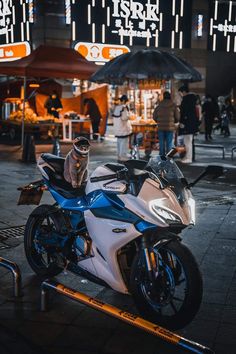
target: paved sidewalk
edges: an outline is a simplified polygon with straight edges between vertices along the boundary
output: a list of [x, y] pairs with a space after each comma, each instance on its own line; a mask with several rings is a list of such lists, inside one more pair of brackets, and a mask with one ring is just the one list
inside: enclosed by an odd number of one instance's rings
[[[8, 247], [2, 242], [0, 233], [0, 255], [18, 263], [22, 272], [24, 297], [17, 299], [12, 298], [12, 279], [10, 273], [0, 267], [0, 317], [2, 325], [0, 327], [0, 354], [58, 354], [62, 353], [73, 354], [169, 354], [185, 352], [150, 335], [107, 316], [56, 294], [51, 294], [51, 310], [46, 313], [40, 312], [40, 281], [33, 273], [26, 261], [23, 250], [22, 236], [8, 240]], [[192, 323], [177, 333], [210, 347], [218, 354], [236, 354], [236, 238], [235, 228], [236, 200], [236, 159], [231, 162], [230, 150], [236, 135], [232, 135], [225, 143], [227, 152], [225, 162], [218, 156], [212, 157], [212, 152], [199, 152], [196, 158], [196, 162], [189, 166], [181, 166], [187, 177], [192, 179], [202, 171], [204, 165], [209, 163], [229, 165], [228, 170], [224, 176], [214, 181], [201, 181], [193, 190], [197, 203], [197, 222], [195, 227], [186, 229], [183, 233], [183, 241], [191, 250], [196, 257], [203, 275], [204, 285], [204, 293], [202, 305], [199, 312]], [[18, 162], [20, 156], [15, 147], [0, 146], [0, 170], [1, 174], [0, 185], [0, 230], [11, 226], [24, 225], [33, 206], [16, 206], [19, 193], [16, 188], [40, 177], [35, 165]], [[69, 273], [58, 276], [58, 280], [85, 293], [126, 310], [136, 312], [130, 297], [118, 294], [113, 291], [93, 284], [80, 277]], [[90, 170], [105, 161], [115, 161], [115, 147], [113, 137], [108, 137], [104, 143], [93, 143], [94, 149], [91, 154]], [[43, 197], [43, 203], [51, 203], [51, 198], [46, 192]], [[38, 152], [51, 148], [47, 146], [41, 145], [37, 147]], [[71, 147], [63, 145], [63, 154]]]

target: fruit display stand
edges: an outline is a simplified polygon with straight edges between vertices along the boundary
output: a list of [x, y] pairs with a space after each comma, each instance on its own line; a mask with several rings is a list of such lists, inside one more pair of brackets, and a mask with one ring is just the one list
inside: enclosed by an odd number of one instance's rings
[[144, 149], [145, 153], [152, 150], [157, 150], [158, 148], [158, 131], [157, 124], [154, 120], [150, 119], [133, 119], [135, 120], [131, 120], [132, 130], [133, 134], [130, 140], [130, 147], [132, 147], [132, 145], [138, 145], [139, 149]]

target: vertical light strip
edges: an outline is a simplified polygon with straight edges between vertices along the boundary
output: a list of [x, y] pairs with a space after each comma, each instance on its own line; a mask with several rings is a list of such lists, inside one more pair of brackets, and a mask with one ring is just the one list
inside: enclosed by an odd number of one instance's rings
[[227, 24], [227, 20], [225, 20], [224, 25], [224, 35], [226, 38], [227, 34], [227, 26], [228, 28]]
[[132, 46], [133, 44], [133, 37], [134, 36], [130, 35], [129, 40], [129, 45]]
[[180, 12], [180, 16], [183, 17], [184, 15], [184, 0], [181, 0]]
[[209, 33], [211, 37], [213, 34], [213, 18], [211, 18], [210, 21], [210, 33]]
[[75, 21], [72, 21], [72, 40], [75, 41], [76, 39], [76, 25]]
[[15, 26], [11, 25], [11, 43], [14, 43], [14, 27]]
[[20, 4], [22, 5], [23, 4], [23, 0], [20, 0]]
[[106, 7], [105, 0], [102, 0], [102, 8], [105, 8]]
[[159, 0], [156, 0], [156, 7], [157, 11], [156, 9], [157, 13], [159, 13]]
[[155, 32], [155, 47], [158, 47], [159, 45], [159, 32], [157, 29]]
[[95, 23], [92, 23], [92, 42], [95, 43]]
[[147, 37], [146, 42], [146, 46], [149, 47], [150, 45], [150, 35], [149, 37], [150, 33], [150, 30], [148, 29], [147, 31], [149, 35]]
[[32, 23], [34, 22], [34, 0], [28, 0], [28, 4], [29, 8], [28, 7], [29, 17], [29, 22]]
[[107, 7], [107, 25], [109, 28], [110, 24], [110, 7]]
[[26, 24], [26, 29], [27, 39], [29, 42], [30, 38], [30, 32], [29, 21], [27, 21]]
[[105, 43], [105, 26], [106, 25], [102, 24], [102, 43]]
[[75, 4], [75, 0], [72, 0], [72, 4]]
[[88, 5], [88, 24], [91, 24], [91, 5]]
[[179, 39], [179, 49], [182, 49], [183, 47], [183, 31], [180, 31], [180, 32], [179, 36], [180, 34]]
[[25, 23], [21, 22], [21, 40], [23, 43], [24, 39], [24, 24]]
[[172, 0], [172, 16], [175, 16], [176, 6], [176, 0]]
[[213, 37], [213, 51], [217, 50], [216, 49], [216, 34], [214, 34]]
[[229, 1], [229, 9], [228, 20], [231, 21], [232, 17], [232, 1]]
[[163, 13], [160, 13], [160, 17], [159, 26], [159, 30], [162, 31], [162, 30], [163, 26], [162, 28], [163, 22]]
[[95, 7], [95, 0], [92, 0], [92, 7]]
[[172, 31], [171, 36], [171, 48], [173, 49], [175, 45], [175, 33], [176, 32]]
[[12, 0], [10, 0], [10, 7], [12, 7], [13, 3], [12, 5]]
[[231, 51], [230, 50], [230, 35], [228, 35], [227, 38], [227, 52]]
[[22, 6], [23, 14], [23, 21], [25, 24], [26, 20], [26, 5], [27, 4], [23, 3], [23, 8]]
[[71, 24], [71, 5], [70, 0], [65, 0], [65, 10], [66, 20], [66, 24]]
[[175, 26], [175, 32], [178, 33], [179, 29], [179, 15], [176, 15], [175, 18], [176, 19]]
[[13, 6], [12, 9], [12, 17], [13, 25], [17, 24], [16, 23], [15, 10], [15, 6]]
[[234, 38], [234, 52], [236, 52], [236, 35]]
[[215, 3], [214, 19], [215, 20], [217, 20], [218, 12], [218, 1], [216, 0]]
[[10, 32], [6, 31], [6, 44], [9, 44], [9, 33]]

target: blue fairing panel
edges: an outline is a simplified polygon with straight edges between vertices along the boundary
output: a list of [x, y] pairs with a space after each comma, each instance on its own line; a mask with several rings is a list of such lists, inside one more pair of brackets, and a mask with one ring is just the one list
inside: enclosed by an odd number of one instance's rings
[[58, 204], [64, 209], [71, 210], [84, 211], [89, 209], [88, 206], [86, 198], [86, 196], [73, 198], [71, 199], [67, 199], [60, 194], [58, 192], [51, 188], [49, 188], [50, 191], [52, 195]]
[[155, 229], [156, 225], [150, 223], [145, 221], [137, 215], [131, 211], [125, 208], [125, 204], [120, 199], [117, 194], [113, 193], [107, 193], [101, 190], [97, 190], [90, 193], [81, 197], [71, 198], [73, 199], [67, 199], [61, 195], [53, 189], [49, 187], [50, 192], [58, 204], [64, 209], [74, 211], [79, 211], [83, 212], [90, 209], [94, 216], [105, 219], [110, 219], [130, 223], [134, 225], [138, 231], [142, 233], [148, 230]]
[[138, 231], [142, 233], [146, 231], [153, 230], [157, 228], [157, 225], [151, 223], [143, 220], [140, 220], [135, 226]]

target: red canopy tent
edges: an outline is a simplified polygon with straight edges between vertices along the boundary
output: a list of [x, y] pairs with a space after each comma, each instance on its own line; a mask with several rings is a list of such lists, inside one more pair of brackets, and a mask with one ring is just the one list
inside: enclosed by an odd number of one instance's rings
[[62, 78], [69, 78], [88, 79], [98, 68], [95, 64], [88, 61], [81, 55], [73, 49], [67, 48], [48, 46], [43, 45], [34, 50], [30, 55], [19, 60], [9, 62], [0, 64], [0, 75], [6, 75], [28, 77], [39, 77]]
[[26, 83], [26, 77], [32, 77], [43, 78], [47, 77], [52, 78], [68, 78], [87, 79], [97, 70], [97, 66], [95, 64], [88, 61], [76, 51], [74, 49], [41, 45], [28, 56], [18, 60], [0, 64], [0, 75], [19, 76], [24, 78], [24, 98], [23, 107], [22, 130], [22, 144], [23, 146], [24, 130], [25, 101]]

